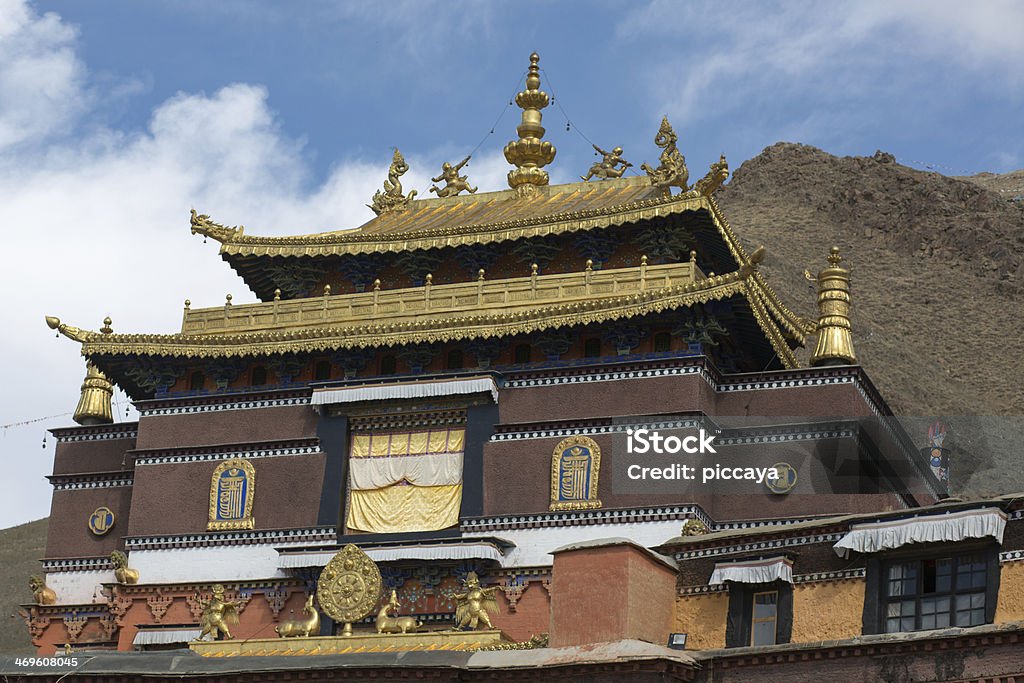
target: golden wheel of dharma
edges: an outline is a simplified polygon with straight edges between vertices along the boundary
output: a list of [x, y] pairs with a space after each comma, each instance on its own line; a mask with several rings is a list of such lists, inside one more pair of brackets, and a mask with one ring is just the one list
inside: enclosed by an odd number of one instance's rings
[[346, 546], [329, 561], [321, 574], [317, 587], [317, 598], [322, 610], [335, 621], [341, 623], [350, 623], [360, 620], [373, 612], [380, 598], [382, 587], [381, 574], [375, 563], [357, 546], [351, 544]]

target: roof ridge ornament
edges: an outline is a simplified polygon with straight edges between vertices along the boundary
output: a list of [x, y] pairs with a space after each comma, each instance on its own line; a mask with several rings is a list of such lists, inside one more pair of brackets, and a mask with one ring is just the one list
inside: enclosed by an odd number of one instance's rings
[[437, 183], [443, 180], [446, 184], [442, 189], [433, 184], [429, 191], [437, 194], [439, 198], [455, 196], [464, 190], [471, 194], [477, 191], [479, 187], [471, 187], [468, 181], [468, 175], [459, 175], [459, 171], [470, 161], [472, 155], [468, 155], [463, 160], [454, 166], [449, 162], [443, 162], [440, 176], [431, 178], [432, 182]]
[[396, 147], [393, 154], [393, 158], [388, 171], [388, 176], [383, 185], [383, 191], [377, 190], [372, 199], [372, 204], [368, 205], [378, 216], [391, 211], [403, 211], [407, 209], [409, 203], [417, 194], [416, 190], [409, 191], [408, 195], [404, 195], [400, 177], [408, 171], [409, 167], [399, 149]]
[[724, 152], [718, 161], [711, 164], [708, 173], [694, 184], [693, 191], [699, 196], [709, 197], [720, 188], [729, 177], [729, 167]]
[[192, 234], [199, 234], [205, 237], [209, 237], [223, 244], [240, 236], [244, 233], [244, 226], [240, 226], [228, 227], [211, 220], [209, 215], [205, 214], [200, 214], [193, 208], [191, 211], [190, 221]]
[[655, 168], [645, 163], [640, 166], [647, 173], [653, 185], [663, 188], [669, 194], [672, 186], [677, 187], [686, 192], [689, 188], [688, 182], [689, 174], [683, 154], [677, 148], [678, 137], [665, 115], [662, 121], [659, 130], [654, 139], [655, 145], [662, 149], [659, 158], [659, 166]]
[[511, 141], [504, 147], [504, 156], [509, 163], [517, 167], [507, 175], [509, 187], [517, 190], [520, 196], [527, 196], [534, 193], [538, 187], [549, 185], [549, 174], [541, 168], [552, 162], [557, 151], [550, 141], [542, 141], [545, 130], [542, 125], [542, 117], [541, 110], [549, 105], [549, 95], [540, 89], [539, 55], [535, 52], [530, 55], [530, 65], [526, 81], [526, 88], [515, 96], [515, 102], [523, 111], [520, 125], [516, 129], [519, 136], [518, 141]]

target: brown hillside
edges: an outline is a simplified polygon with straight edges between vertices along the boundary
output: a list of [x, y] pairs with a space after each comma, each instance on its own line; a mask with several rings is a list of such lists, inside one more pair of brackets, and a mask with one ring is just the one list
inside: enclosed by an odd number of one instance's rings
[[[831, 244], [839, 245], [852, 272], [854, 341], [861, 362], [897, 414], [911, 416], [942, 416], [950, 431], [946, 445], [953, 448], [952, 491], [975, 496], [1024, 489], [1017, 445], [1024, 422], [1024, 324], [1021, 319], [1024, 297], [1024, 205], [999, 192], [998, 176], [988, 176], [983, 183], [914, 170], [894, 163], [890, 155], [838, 158], [805, 144], [777, 143], [743, 164], [719, 194], [719, 202], [740, 237], [748, 246], [767, 245], [765, 272], [784, 300], [806, 316], [814, 316], [814, 290], [803, 277], [804, 268], [817, 273]], [[927, 420], [907, 421], [912, 436], [924, 446]], [[959, 416], [1006, 416], [1002, 419], [967, 419]]]
[[0, 654], [30, 654], [34, 652], [25, 623], [18, 613], [20, 604], [31, 602], [28, 580], [31, 575], [42, 573], [38, 558], [43, 557], [48, 523], [47, 518], [0, 531], [0, 586], [2, 590], [2, 618], [0, 622]]

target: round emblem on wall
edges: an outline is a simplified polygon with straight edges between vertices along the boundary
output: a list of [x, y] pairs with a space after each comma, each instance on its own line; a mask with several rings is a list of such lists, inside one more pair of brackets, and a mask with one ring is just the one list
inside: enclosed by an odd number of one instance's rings
[[778, 494], [785, 494], [791, 491], [794, 487], [797, 481], [797, 470], [787, 463], [781, 462], [772, 466], [778, 472], [778, 477], [774, 479], [765, 479], [765, 486], [773, 493]]
[[88, 522], [88, 526], [90, 530], [94, 535], [99, 536], [105, 535], [114, 526], [115, 520], [115, 515], [107, 506], [101, 506], [94, 511], [89, 518]]

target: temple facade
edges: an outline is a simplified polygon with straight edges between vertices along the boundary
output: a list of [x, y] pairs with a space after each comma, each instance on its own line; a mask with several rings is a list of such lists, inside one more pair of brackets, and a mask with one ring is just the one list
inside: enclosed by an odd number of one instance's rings
[[[459, 596], [471, 574], [497, 598], [491, 622], [513, 642], [568, 649], [596, 642], [650, 643], [680, 680], [696, 680], [707, 657], [764, 677], [772, 665], [758, 651], [787, 653], [804, 644], [876, 636], [882, 650], [925, 641], [887, 641], [884, 634], [958, 626], [972, 628], [1024, 619], [1024, 607], [1009, 587], [1024, 588], [1024, 527], [1017, 499], [941, 504], [947, 493], [856, 360], [850, 322], [850, 277], [839, 251], [823, 249], [817, 282], [819, 317], [806, 320], [784, 305], [759, 268], [766, 249], [746, 250], [713, 195], [729, 175], [724, 156], [693, 184], [667, 118], [654, 138], [659, 161], [626, 178], [622, 149], [605, 152], [583, 182], [551, 186], [546, 170], [557, 151], [544, 137], [541, 112], [547, 105], [535, 54], [517, 102], [523, 118], [507, 147], [509, 190], [479, 193], [457, 164], [445, 163], [428, 199], [400, 184], [408, 165], [397, 149], [384, 187], [370, 201], [376, 217], [357, 229], [284, 237], [259, 237], [192, 211], [191, 232], [220, 244], [220, 253], [260, 301], [195, 309], [186, 300], [180, 333], [116, 333], [109, 319], [95, 332], [49, 317], [46, 323], [81, 346], [87, 372], [73, 426], [56, 429], [52, 504], [44, 571], [23, 614], [41, 655], [64, 650], [155, 650], [185, 647], [199, 635], [199, 623], [217, 585], [239, 609], [234, 641], [272, 639], [283, 621], [301, 617], [330, 561], [354, 544], [380, 568], [382, 607], [393, 590], [405, 613], [428, 629], [451, 629]], [[777, 466], [772, 477], [740, 487], [687, 486], [678, 490], [625, 485], [626, 441], [638, 429], [713, 432], [720, 461], [743, 467]], [[139, 421], [113, 423], [109, 399], [115, 384], [132, 397]], [[314, 636], [340, 636], [343, 625], [321, 613]], [[812, 341], [809, 367], [800, 367], [795, 350]], [[372, 617], [352, 624], [355, 634], [372, 631]]]

